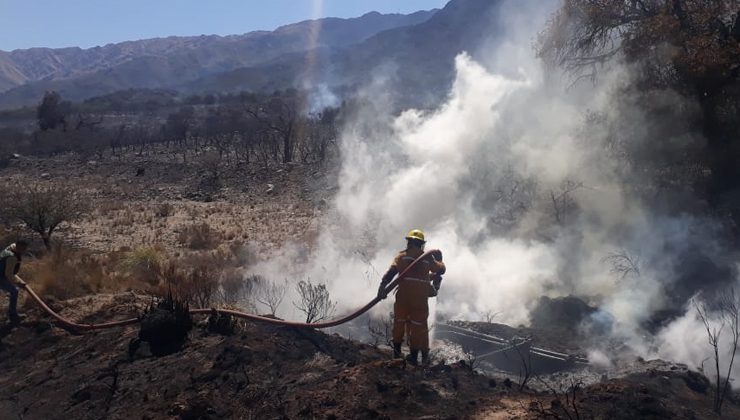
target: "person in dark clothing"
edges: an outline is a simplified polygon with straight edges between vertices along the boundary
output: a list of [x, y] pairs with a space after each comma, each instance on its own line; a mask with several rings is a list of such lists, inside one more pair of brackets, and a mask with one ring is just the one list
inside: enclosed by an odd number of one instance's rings
[[9, 294], [9, 304], [8, 311], [10, 322], [18, 324], [23, 318], [17, 313], [18, 286], [22, 286], [26, 283], [17, 275], [21, 266], [22, 256], [27, 250], [28, 246], [28, 242], [21, 239], [12, 244], [0, 252], [0, 288]]

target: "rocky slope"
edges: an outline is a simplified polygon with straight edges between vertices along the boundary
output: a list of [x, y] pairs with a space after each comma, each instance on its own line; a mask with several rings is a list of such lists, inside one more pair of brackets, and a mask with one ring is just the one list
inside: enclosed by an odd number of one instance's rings
[[[269, 92], [280, 89], [324, 86], [339, 93], [355, 89], [377, 79], [384, 80], [385, 91], [392, 92], [399, 106], [430, 106], [437, 103], [449, 90], [454, 74], [454, 58], [464, 51], [478, 59], [482, 45], [487, 50], [501, 40], [506, 18], [504, 10], [509, 6], [529, 10], [543, 5], [538, 0], [452, 0], [440, 11], [420, 12], [403, 17], [383, 17], [377, 14], [366, 15], [354, 21], [324, 21], [317, 43], [311, 44], [307, 39], [311, 21], [284, 27], [272, 33], [248, 34], [241, 37], [170, 38], [102, 47], [126, 50], [88, 69], [66, 76], [54, 76], [65, 72], [54, 68], [44, 70], [52, 74], [49, 80], [34, 81], [0, 93], [0, 109], [35, 103], [46, 90], [57, 90], [67, 99], [78, 100], [130, 88], [167, 88], [190, 94], [236, 92], [240, 91]], [[154, 45], [142, 53], [148, 43]], [[3, 61], [0, 54], [0, 70]]]
[[224, 36], [172, 37], [125, 42], [87, 49], [75, 48], [37, 48], [7, 52], [0, 50], [0, 93], [0, 104], [5, 107], [34, 103], [47, 90], [60, 90], [67, 98], [76, 100], [129, 88], [144, 87], [171, 87], [212, 74], [268, 62], [278, 57], [312, 48], [340, 48], [361, 42], [382, 31], [420, 23], [434, 14], [435, 10], [418, 12], [409, 15], [369, 13], [354, 19], [329, 18], [302, 22], [281, 27], [272, 32], [258, 31], [242, 35]]
[[[482, 45], [500, 38], [504, 21], [500, 16], [501, 8], [512, 3], [505, 0], [451, 0], [446, 6], [427, 20], [418, 24], [401, 27], [381, 32], [350, 48], [338, 49], [321, 48], [282, 56], [270, 62], [203, 77], [180, 88], [194, 92], [238, 90], [265, 91], [291, 86], [295, 80], [309, 80], [316, 84], [322, 83], [334, 89], [341, 89], [365, 84], [375, 79], [383, 79], [387, 85], [387, 90], [394, 92], [401, 105], [428, 106], [435, 103], [448, 91], [454, 75], [454, 58], [463, 51], [476, 57]], [[517, 2], [517, 7], [529, 8], [537, 1], [528, 0]], [[311, 69], [305, 66], [308, 62], [312, 63]]]

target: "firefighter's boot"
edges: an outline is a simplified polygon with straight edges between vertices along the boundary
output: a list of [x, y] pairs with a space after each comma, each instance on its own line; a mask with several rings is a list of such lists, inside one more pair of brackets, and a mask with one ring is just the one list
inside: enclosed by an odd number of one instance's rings
[[418, 364], [418, 358], [419, 350], [415, 349], [411, 349], [409, 355], [406, 356], [406, 361], [411, 364], [415, 366], [419, 365]]
[[403, 356], [401, 348], [402, 344], [403, 343], [393, 343], [393, 358], [396, 359], [401, 359]]
[[429, 366], [430, 364], [429, 350], [423, 350], [421, 353], [422, 361], [422, 365], [425, 366]]

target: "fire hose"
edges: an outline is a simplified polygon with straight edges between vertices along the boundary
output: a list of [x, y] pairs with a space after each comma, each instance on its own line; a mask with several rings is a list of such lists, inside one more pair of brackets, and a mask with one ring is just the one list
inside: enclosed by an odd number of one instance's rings
[[[204, 308], [190, 309], [190, 313], [194, 315], [210, 315], [214, 310], [222, 314], [229, 315], [235, 317], [274, 325], [318, 329], [335, 327], [353, 320], [365, 313], [384, 299], [377, 296], [363, 307], [343, 317], [323, 322], [310, 323], [287, 321], [270, 317], [257, 315], [229, 309], [217, 308]], [[45, 312], [56, 320], [56, 326], [71, 332], [80, 332], [127, 326], [141, 322], [140, 317], [95, 324], [83, 324], [72, 321], [60, 315], [48, 306], [33, 290], [27, 283], [21, 286], [41, 308]], [[399, 282], [414, 266], [425, 258], [436, 252], [436, 250], [431, 250], [426, 252], [414, 261], [386, 286], [384, 295], [388, 294], [397, 286]]]

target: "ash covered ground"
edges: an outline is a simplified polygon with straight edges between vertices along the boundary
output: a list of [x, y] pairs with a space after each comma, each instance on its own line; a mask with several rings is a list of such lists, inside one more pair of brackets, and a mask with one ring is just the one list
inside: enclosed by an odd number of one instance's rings
[[[139, 334], [136, 326], [75, 336], [50, 326], [48, 320], [32, 309], [29, 320], [15, 329], [3, 329], [0, 351], [0, 407], [6, 418], [43, 419], [77, 418], [82, 419], [119, 419], [314, 418], [422, 418], [437, 419], [474, 418], [478, 419], [567, 417], [577, 410], [582, 418], [624, 419], [641, 418], [713, 418], [711, 389], [706, 378], [679, 365], [656, 361], [638, 362], [577, 390], [574, 405], [568, 405], [563, 386], [568, 381], [554, 382], [553, 377], [542, 378], [553, 390], [532, 386], [521, 389], [504, 375], [485, 375], [475, 371], [466, 361], [437, 361], [426, 369], [391, 360], [388, 351], [326, 333], [244, 323], [230, 336], [208, 331], [206, 319], [197, 320], [190, 336], [179, 351], [158, 357], [142, 348], [131, 354], [129, 343]], [[61, 314], [87, 322], [97, 322], [134, 315], [146, 306], [149, 298], [130, 293], [92, 296], [52, 304]], [[740, 408], [732, 398], [724, 407], [727, 418], [740, 416]]]

